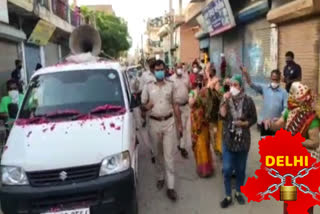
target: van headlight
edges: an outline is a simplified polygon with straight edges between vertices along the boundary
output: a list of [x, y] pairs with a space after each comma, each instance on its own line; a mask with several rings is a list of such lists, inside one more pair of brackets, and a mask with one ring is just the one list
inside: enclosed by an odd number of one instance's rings
[[130, 154], [128, 151], [122, 153], [105, 158], [102, 162], [99, 175], [102, 176], [113, 174], [125, 171], [129, 169], [131, 165]]
[[2, 166], [1, 169], [1, 178], [2, 184], [7, 185], [27, 185], [29, 184], [25, 171], [20, 167], [6, 166]]

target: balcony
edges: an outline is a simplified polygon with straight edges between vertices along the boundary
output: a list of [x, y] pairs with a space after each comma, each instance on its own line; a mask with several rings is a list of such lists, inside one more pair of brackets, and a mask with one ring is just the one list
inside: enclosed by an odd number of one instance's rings
[[69, 6], [67, 2], [63, 0], [52, 0], [52, 9], [53, 13], [62, 19], [68, 22], [69, 22]]
[[[84, 17], [81, 15], [80, 8], [78, 7], [71, 9], [71, 8], [66, 0], [51, 0], [52, 2], [52, 12], [59, 17], [70, 24], [75, 27], [77, 27], [85, 23]], [[47, 0], [37, 0], [40, 1], [49, 1]]]
[[290, 2], [281, 6], [277, 8], [272, 9], [267, 15], [267, 20], [272, 23], [276, 23], [276, 24], [296, 19], [312, 15], [320, 12], [320, 1], [318, 0], [296, 0], [291, 2]]
[[174, 21], [175, 26], [178, 26], [184, 23], [185, 21], [185, 16], [183, 15], [175, 15], [174, 20]]
[[71, 22], [72, 25], [76, 27], [81, 25], [83, 21], [84, 20], [81, 20], [82, 17], [80, 12], [80, 8], [78, 7], [77, 7], [72, 10], [70, 10]]
[[147, 26], [148, 29], [151, 30], [158, 30], [163, 26], [167, 24], [169, 24], [170, 20], [170, 18], [168, 17], [158, 17], [153, 19], [152, 19], [148, 21]]
[[153, 40], [149, 39], [148, 42], [149, 47], [156, 48], [162, 47], [161, 46], [161, 41], [160, 40], [158, 41]]

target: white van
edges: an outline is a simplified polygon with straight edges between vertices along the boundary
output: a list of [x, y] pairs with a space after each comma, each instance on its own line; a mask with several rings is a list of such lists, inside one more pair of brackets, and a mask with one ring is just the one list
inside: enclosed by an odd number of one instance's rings
[[119, 63], [99, 59], [83, 63], [66, 63], [44, 68], [36, 72], [31, 79], [25, 98], [9, 137], [1, 161], [2, 172], [1, 205], [4, 214], [104, 214], [108, 213], [127, 214], [137, 214], [136, 184], [138, 164], [138, 149], [136, 137], [136, 128], [132, 113], [136, 103], [130, 92], [127, 76], [122, 71]]

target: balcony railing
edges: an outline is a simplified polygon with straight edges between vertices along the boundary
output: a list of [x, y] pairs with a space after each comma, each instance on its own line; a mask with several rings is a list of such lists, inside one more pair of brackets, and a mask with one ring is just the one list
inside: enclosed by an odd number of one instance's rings
[[170, 21], [169, 17], [159, 17], [152, 19], [148, 21], [147, 25], [151, 28], [160, 28], [164, 25], [169, 23]]
[[[52, 2], [52, 9], [53, 13], [69, 23], [75, 27], [76, 27], [86, 23], [85, 22], [84, 18], [81, 13], [79, 7], [77, 7], [73, 9], [69, 6], [68, 1], [69, 0], [51, 0]], [[37, 0], [40, 1], [44, 1], [42, 0]]]

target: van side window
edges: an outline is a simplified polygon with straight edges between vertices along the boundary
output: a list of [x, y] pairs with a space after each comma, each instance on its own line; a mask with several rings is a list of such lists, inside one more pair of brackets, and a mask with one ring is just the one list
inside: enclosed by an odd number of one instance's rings
[[125, 87], [127, 95], [127, 97], [130, 104], [131, 101], [131, 93], [128, 80], [127, 78], [127, 74], [126, 76], [125, 72], [121, 73], [123, 74], [124, 82], [125, 80]]

